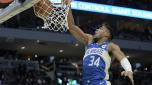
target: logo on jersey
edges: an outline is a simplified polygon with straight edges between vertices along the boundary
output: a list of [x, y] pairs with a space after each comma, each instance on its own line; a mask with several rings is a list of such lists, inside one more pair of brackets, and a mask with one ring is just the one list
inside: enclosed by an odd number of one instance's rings
[[100, 55], [101, 56], [105, 50], [100, 48], [91, 48], [87, 50], [84, 56], [84, 58], [89, 55], [94, 54]]

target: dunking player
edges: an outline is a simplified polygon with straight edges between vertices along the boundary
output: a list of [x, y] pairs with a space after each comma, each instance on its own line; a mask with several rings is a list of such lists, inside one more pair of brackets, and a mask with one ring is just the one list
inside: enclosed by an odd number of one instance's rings
[[108, 24], [104, 23], [96, 29], [95, 34], [93, 35], [84, 33], [79, 27], [75, 25], [72, 14], [73, 13], [69, 12], [68, 19], [68, 24], [70, 33], [78, 40], [86, 45], [86, 49], [85, 54], [83, 60], [83, 85], [111, 85], [111, 83], [107, 80], [109, 79], [109, 75], [108, 71], [110, 66], [111, 60], [111, 56], [110, 58], [109, 53], [118, 60], [124, 69], [125, 71], [124, 70], [121, 74], [124, 76], [128, 76], [131, 81], [133, 82], [133, 74], [131, 65], [127, 58], [126, 58], [124, 53], [121, 50], [119, 46], [112, 42], [111, 43], [112, 35], [112, 34], [110, 26]]

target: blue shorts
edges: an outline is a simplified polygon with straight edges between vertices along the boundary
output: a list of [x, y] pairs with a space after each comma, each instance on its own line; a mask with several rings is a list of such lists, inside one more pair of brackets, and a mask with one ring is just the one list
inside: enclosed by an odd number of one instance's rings
[[108, 85], [106, 82], [106, 80], [100, 80], [92, 81], [86, 80], [88, 81], [83, 81], [83, 85]]

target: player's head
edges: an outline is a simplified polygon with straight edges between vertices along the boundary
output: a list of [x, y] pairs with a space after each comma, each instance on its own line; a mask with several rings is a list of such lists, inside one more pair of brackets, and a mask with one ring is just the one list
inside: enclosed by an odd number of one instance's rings
[[109, 24], [108, 23], [104, 23], [98, 26], [97, 27], [96, 32], [95, 30], [94, 38], [100, 39], [101, 38], [108, 38], [106, 39], [111, 40], [113, 36], [112, 30]]

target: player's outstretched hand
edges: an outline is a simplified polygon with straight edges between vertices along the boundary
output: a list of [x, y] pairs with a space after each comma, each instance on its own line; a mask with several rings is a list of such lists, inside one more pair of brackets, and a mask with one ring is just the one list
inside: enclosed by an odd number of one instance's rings
[[63, 0], [63, 4], [70, 5], [72, 1], [73, 0]]
[[129, 78], [132, 84], [133, 85], [134, 85], [133, 72], [129, 71], [123, 71], [122, 73], [121, 71], [121, 76], [124, 76]]

